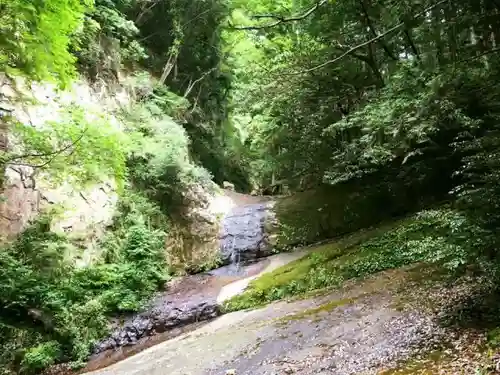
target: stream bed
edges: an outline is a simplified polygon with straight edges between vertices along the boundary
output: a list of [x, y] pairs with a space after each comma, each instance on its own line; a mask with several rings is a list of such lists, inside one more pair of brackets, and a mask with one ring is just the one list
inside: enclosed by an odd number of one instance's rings
[[[178, 277], [167, 284], [165, 290], [161, 292], [139, 313], [118, 318], [111, 322], [111, 334], [105, 339], [95, 345], [92, 355], [86, 367], [77, 373], [92, 371], [109, 366], [152, 346], [198, 328], [222, 314], [216, 299], [224, 286], [259, 274], [269, 265], [270, 261], [266, 258], [273, 253], [265, 231], [265, 225], [271, 214], [272, 202], [239, 205], [235, 207], [222, 219], [220, 237], [220, 251], [223, 267], [201, 274]], [[64, 373], [68, 371], [62, 367], [58, 370], [50, 373]]]

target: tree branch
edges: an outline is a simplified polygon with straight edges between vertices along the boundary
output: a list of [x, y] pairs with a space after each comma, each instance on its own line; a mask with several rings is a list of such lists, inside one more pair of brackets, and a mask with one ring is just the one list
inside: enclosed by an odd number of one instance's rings
[[[355, 52], [351, 53], [351, 56], [356, 58], [366, 63], [367, 63], [371, 62], [370, 57], [361, 53], [358, 53]], [[349, 49], [348, 47], [341, 44], [337, 42], [338, 43], [334, 45], [334, 48], [338, 49], [339, 51], [344, 52], [348, 51]]]
[[40, 158], [49, 157], [48, 161], [43, 163], [40, 165], [34, 166], [27, 164], [25, 165], [37, 168], [42, 167], [47, 165], [51, 162], [58, 156], [73, 147], [79, 143], [87, 131], [87, 127], [79, 136], [79, 137], [68, 145], [58, 150], [52, 152], [40, 154], [27, 154], [14, 156], [0, 162], [2, 164], [15, 164], [20, 165], [23, 163], [17, 163], [16, 160], [28, 158]]
[[416, 57], [419, 61], [420, 59], [420, 55], [416, 46], [411, 36], [410, 31], [409, 29], [405, 29], [404, 32], [411, 49], [413, 53]]
[[492, 2], [499, 11], [500, 9], [500, 2], [497, 0], [492, 0]]
[[[406, 25], [406, 22], [401, 22], [382, 33], [377, 36], [350, 49], [341, 55], [335, 58], [308, 69], [300, 71], [285, 73], [287, 75], [296, 75], [308, 73], [322, 68], [328, 65], [335, 63], [340, 60], [358, 50], [380, 40], [388, 35], [393, 33], [401, 28]], [[420, 12], [413, 16], [413, 21], [414, 20], [424, 15], [429, 11], [449, 1], [450, 0], [442, 0], [437, 3], [433, 5], [426, 8]]]
[[488, 50], [477, 55], [469, 58], [458, 61], [458, 63], [466, 63], [474, 60], [489, 54], [493, 53], [500, 52], [500, 47], [496, 47]]
[[[364, 0], [360, 0], [359, 2], [362, 10], [362, 12], [368, 27], [370, 29], [372, 36], [377, 38], [378, 34], [372, 21], [369, 15], [367, 7]], [[383, 40], [379, 40], [382, 47], [386, 53], [391, 59], [395, 61], [399, 61], [398, 57], [396, 57], [387, 45]]]
[[255, 19], [259, 19], [266, 18], [275, 19], [276, 21], [264, 25], [246, 26], [235, 26], [230, 23], [229, 24], [232, 29], [241, 30], [257, 30], [270, 28], [275, 27], [281, 24], [290, 22], [294, 22], [302, 20], [308, 17], [320, 7], [325, 4], [326, 4], [328, 0], [320, 0], [313, 6], [303, 13], [299, 15], [294, 16], [287, 18], [282, 16], [276, 15], [255, 15], [251, 17]]
[[[9, 108], [5, 108], [1, 106], [0, 107], [0, 112], [4, 112], [9, 113], [9, 114], [13, 112], [15, 111]], [[0, 114], [1, 116], [1, 113]]]
[[189, 83], [188, 87], [185, 92], [183, 97], [186, 98], [190, 93], [196, 84], [202, 80], [216, 69], [216, 67], [213, 67], [207, 71], [200, 77], [194, 81]]
[[187, 21], [182, 25], [181, 24], [181, 28], [184, 29], [186, 26], [195, 21], [212, 10], [213, 9], [208, 9], [204, 11], [197, 15], [193, 18]]
[[190, 111], [191, 114], [194, 113], [197, 108], [198, 104], [202, 89], [202, 86], [200, 86], [198, 92], [198, 93], [192, 108]]
[[135, 22], [133, 22], [137, 25], [139, 25], [143, 17], [159, 3], [158, 1], [152, 1], [151, 5], [143, 7], [142, 6], [139, 14], [136, 18]]

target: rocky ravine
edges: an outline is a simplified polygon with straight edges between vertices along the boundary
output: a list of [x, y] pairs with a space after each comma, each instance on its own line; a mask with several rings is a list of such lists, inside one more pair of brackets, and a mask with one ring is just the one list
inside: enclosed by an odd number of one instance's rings
[[[232, 313], [223, 316], [198, 329], [162, 343], [114, 365], [91, 373], [97, 375], [222, 375], [229, 373], [240, 375], [264, 375], [281, 374], [324, 375], [379, 374], [380, 370], [408, 357], [418, 350], [433, 349], [443, 338], [451, 336], [437, 322], [433, 312], [422, 307], [426, 305], [418, 299], [443, 299], [443, 295], [448, 302], [461, 292], [459, 288], [440, 286], [431, 291], [412, 283], [406, 271], [395, 270], [382, 273], [363, 282], [351, 283], [342, 290], [306, 300], [276, 303], [259, 310]], [[414, 302], [402, 304], [401, 296], [408, 302], [409, 292]]]
[[167, 286], [166, 292], [159, 294], [141, 313], [113, 323], [114, 328], [110, 336], [96, 345], [93, 352], [94, 357], [104, 352], [137, 344], [141, 339], [194, 323], [213, 319], [220, 314], [219, 304], [217, 298], [220, 290], [227, 284], [238, 280], [242, 280], [258, 274], [268, 265], [269, 261], [259, 259], [270, 255], [272, 251], [264, 227], [271, 214], [272, 202], [260, 202], [261, 198], [247, 196], [232, 192], [225, 192], [232, 205], [222, 220], [222, 229], [219, 237], [222, 261], [226, 266], [205, 274], [188, 276], [176, 279]]
[[[409, 308], [401, 309], [401, 296], [408, 301], [408, 294], [424, 296], [428, 300], [429, 293], [420, 286], [411, 285], [407, 272], [395, 270], [379, 274], [364, 282], [348, 283], [341, 291], [300, 301], [275, 303], [259, 310], [233, 313], [221, 316], [220, 305], [229, 298], [242, 292], [255, 277], [304, 256], [310, 250], [306, 249], [292, 253], [269, 256], [271, 250], [265, 228], [271, 214], [271, 203], [252, 201], [232, 208], [224, 219], [220, 236], [221, 252], [228, 265], [208, 273], [179, 278], [170, 283], [166, 292], [159, 294], [143, 312], [116, 323], [111, 336], [97, 345], [92, 358], [83, 372], [95, 374], [136, 375], [208, 375], [225, 374], [228, 369], [239, 375], [292, 374], [377, 374], [381, 366], [388, 366], [408, 357], [417, 350], [431, 348], [446, 336], [445, 330], [436, 323], [435, 312], [421, 309], [427, 303], [417, 303]], [[446, 302], [450, 299], [438, 297]]]

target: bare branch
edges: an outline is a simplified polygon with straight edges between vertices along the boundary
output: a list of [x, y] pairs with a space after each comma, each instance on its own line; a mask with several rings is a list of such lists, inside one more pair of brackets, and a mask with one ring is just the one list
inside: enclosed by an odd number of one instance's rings
[[0, 213], [0, 218], [2, 218], [10, 222], [13, 222], [19, 220], [20, 218], [19, 216], [14, 218], [12, 218], [3, 214]]
[[[369, 56], [359, 53], [354, 52], [350, 54], [352, 55], [351, 56], [356, 58], [366, 63], [368, 63], [371, 61]], [[344, 52], [348, 51], [350, 49], [346, 46], [341, 44], [342, 43], [337, 42], [334, 46], [334, 48], [338, 49], [339, 51]]]
[[193, 18], [187, 21], [182, 25], [181, 24], [181, 28], [184, 29], [186, 26], [195, 21], [204, 15], [211, 11], [211, 9], [208, 9], [204, 11], [197, 15]]
[[[27, 154], [14, 156], [5, 160], [1, 160], [1, 164], [8, 164], [25, 165], [37, 168], [43, 167], [47, 165], [51, 162], [58, 156], [72, 148], [78, 144], [81, 140], [85, 134], [88, 129], [86, 127], [79, 136], [79, 137], [68, 145], [62, 148], [52, 152], [40, 154]], [[34, 165], [23, 163], [15, 162], [18, 160], [28, 158], [43, 158], [45, 157], [49, 157], [49, 160], [39, 165]], [[70, 155], [72, 154], [74, 150], [70, 151]]]
[[145, 15], [156, 6], [159, 2], [157, 1], [152, 1], [150, 5], [141, 7], [141, 11], [137, 17], [135, 21], [135, 24], [139, 26], [140, 22]]
[[138, 40], [139, 42], [143, 42], [147, 40], [160, 34], [160, 32], [155, 32]]
[[[308, 73], [322, 68], [328, 65], [335, 63], [340, 60], [356, 51], [373, 43], [397, 31], [406, 25], [406, 22], [401, 22], [382, 33], [377, 36], [350, 49], [341, 55], [333, 59], [327, 61], [311, 68], [304, 70], [295, 72], [285, 73], [285, 75], [296, 75]], [[442, 0], [437, 3], [433, 5], [426, 8], [413, 16], [413, 20], [414, 20], [424, 15], [429, 11], [449, 1], [450, 0]]]
[[2, 112], [9, 113], [9, 114], [13, 112], [14, 112], [14, 110], [9, 108], [5, 108], [1, 106], [0, 107], [0, 115], [1, 113]]
[[190, 114], [194, 113], [197, 108], [199, 100], [202, 90], [202, 86], [200, 86], [198, 92], [197, 96], [193, 105], [192, 109], [190, 110]]
[[500, 52], [500, 47], [496, 47], [483, 52], [475, 56], [465, 59], [459, 61], [459, 63], [466, 63], [474, 60], [489, 54], [493, 53]]
[[184, 98], [188, 98], [187, 97], [195, 86], [196, 84], [202, 80], [216, 69], [214, 66], [213, 68], [212, 68], [204, 73], [203, 75], [194, 81], [190, 82], [184, 94]]
[[257, 30], [270, 28], [275, 27], [281, 24], [290, 22], [294, 22], [302, 20], [308, 17], [320, 7], [328, 2], [328, 0], [320, 0], [313, 6], [303, 13], [299, 15], [293, 16], [288, 18], [277, 15], [255, 15], [251, 18], [258, 19], [262, 19], [267, 18], [276, 20], [275, 21], [264, 25], [244, 26], [235, 26], [230, 23], [230, 28], [238, 30]]

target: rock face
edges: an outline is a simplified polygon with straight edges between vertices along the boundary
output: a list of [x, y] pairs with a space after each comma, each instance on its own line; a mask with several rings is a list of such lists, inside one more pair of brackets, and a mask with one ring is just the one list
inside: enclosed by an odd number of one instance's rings
[[218, 235], [220, 226], [220, 221], [216, 213], [211, 209], [210, 204], [216, 195], [209, 188], [200, 185], [194, 184], [187, 190], [183, 192], [183, 203], [182, 212], [179, 214], [181, 225], [175, 225], [171, 228], [167, 239], [166, 246], [169, 250], [167, 254], [170, 267], [180, 272], [187, 271], [190, 273], [201, 271], [197, 266], [204, 265], [210, 268], [218, 263], [219, 249]]
[[[121, 347], [134, 345], [141, 339], [191, 324], [197, 322], [210, 320], [216, 317], [221, 313], [217, 300], [221, 287], [234, 279], [243, 278], [259, 271], [259, 264], [251, 261], [270, 255], [272, 251], [269, 235], [266, 230], [273, 218], [272, 202], [248, 204], [237, 207], [231, 207], [221, 220], [221, 227], [218, 240], [212, 233], [215, 218], [208, 218], [202, 221], [200, 212], [191, 210], [193, 216], [192, 223], [206, 222], [207, 228], [203, 227], [198, 228], [198, 232], [194, 231], [201, 238], [211, 238], [219, 241], [221, 260], [226, 266], [205, 274], [190, 275], [180, 278], [174, 283], [167, 285], [167, 291], [160, 294], [143, 312], [128, 318], [122, 323], [115, 324], [111, 335], [105, 340], [97, 344], [94, 350], [94, 355]], [[193, 255], [186, 254], [182, 261], [188, 261], [192, 260]], [[208, 245], [212, 241], [205, 240]], [[203, 232], [207, 236], [200, 236]], [[204, 242], [200, 240], [198, 246]]]
[[108, 350], [136, 344], [139, 339], [192, 323], [213, 319], [220, 314], [219, 307], [215, 301], [205, 301], [201, 302], [194, 302], [181, 307], [174, 304], [165, 309], [155, 309], [139, 315], [128, 321], [122, 326], [114, 331], [109, 338], [97, 345], [94, 350], [93, 354], [98, 354]]
[[[202, 274], [187, 276], [177, 279], [176, 283], [167, 286], [167, 291], [159, 295], [143, 312], [128, 318], [123, 323], [115, 324], [110, 336], [96, 345], [93, 352], [94, 355], [110, 350], [133, 345], [143, 338], [184, 326], [197, 322], [210, 320], [222, 314], [216, 299], [221, 286], [215, 284], [220, 282], [229, 275], [245, 277], [247, 272], [252, 273], [252, 265], [238, 267], [239, 272], [235, 273], [225, 267], [220, 268], [221, 272], [213, 271], [208, 274]], [[272, 251], [266, 227], [273, 218], [272, 202], [265, 203], [249, 204], [238, 207], [234, 207], [222, 218], [219, 238], [220, 248], [220, 254], [223, 263], [231, 266], [248, 263], [259, 258], [271, 255]], [[206, 220], [208, 227], [212, 228], [214, 224], [212, 220]], [[202, 222], [197, 215], [193, 222]], [[200, 229], [209, 234], [210, 230]]]
[[272, 220], [273, 216], [272, 211], [272, 202], [267, 203], [251, 204], [234, 208], [228, 215], [223, 218], [220, 239], [221, 256], [223, 264], [239, 263], [271, 255], [272, 253], [272, 247], [269, 240], [269, 234], [266, 230], [268, 222]]
[[[93, 258], [97, 257], [95, 244], [106, 226], [111, 223], [118, 197], [112, 180], [86, 188], [78, 188], [52, 180], [42, 173], [37, 173], [30, 167], [12, 162], [0, 173], [3, 183], [1, 187], [0, 214], [0, 233], [5, 239], [13, 238], [25, 229], [28, 224], [45, 208], [57, 205], [65, 208], [64, 212], [52, 226], [52, 231], [70, 233], [81, 237], [85, 236], [86, 250], [76, 256], [82, 266], [91, 263]], [[119, 122], [110, 112], [130, 102], [126, 90], [108, 92], [106, 87], [99, 88], [93, 87], [83, 81], [76, 82], [73, 87], [65, 91], [61, 91], [51, 84], [29, 84], [20, 80], [12, 81], [0, 73], [0, 151], [16, 150], [20, 147], [8, 132], [10, 117], [27, 126], [42, 129], [45, 123], [63, 121], [65, 110], [71, 105], [76, 105], [85, 109], [86, 116], [92, 119], [98, 114], [109, 114], [109, 121], [119, 128]], [[22, 94], [34, 100], [32, 101], [20, 100]]]
[[207, 265], [203, 270], [212, 269], [217, 266], [236, 265], [271, 255], [273, 248], [273, 236], [275, 217], [273, 210], [274, 202], [270, 201], [263, 202], [248, 195], [241, 194], [226, 190], [224, 195], [211, 193], [201, 188], [186, 191], [183, 217], [185, 224], [183, 230], [178, 233], [171, 234], [167, 246], [171, 251], [169, 262], [170, 266], [175, 269], [183, 269], [192, 272], [197, 270], [189, 265], [203, 264]]
[[126, 319], [121, 323], [115, 323], [110, 336], [96, 345], [93, 352], [94, 355], [117, 348], [136, 344], [138, 340], [161, 333], [193, 323], [212, 319], [220, 315], [220, 310], [216, 300], [220, 287], [218, 278], [207, 274], [200, 274], [181, 277], [174, 280], [167, 285], [167, 292], [161, 293], [140, 313]]

